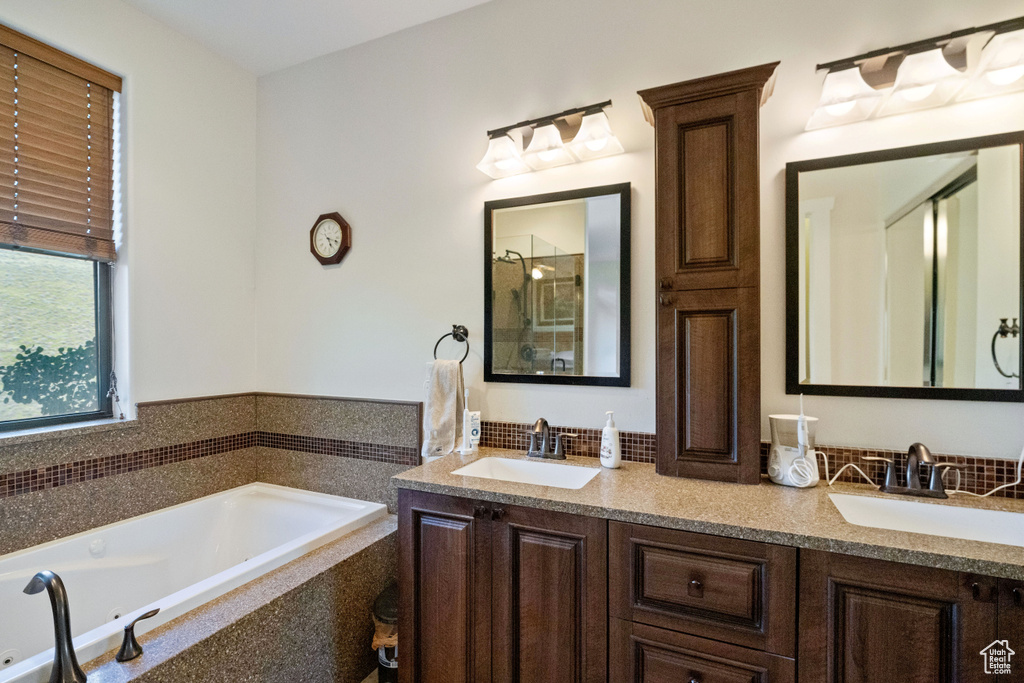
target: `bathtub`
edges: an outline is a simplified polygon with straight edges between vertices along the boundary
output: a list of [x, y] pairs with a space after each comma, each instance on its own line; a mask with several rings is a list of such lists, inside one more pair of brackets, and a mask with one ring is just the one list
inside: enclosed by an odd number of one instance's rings
[[51, 610], [46, 594], [24, 595], [23, 589], [38, 570], [49, 569], [61, 576], [67, 588], [75, 650], [82, 663], [120, 646], [124, 623], [158, 606], [161, 613], [136, 625], [136, 634], [146, 632], [308, 552], [388, 514], [385, 505], [256, 482], [0, 557], [0, 683], [47, 683], [53, 657], [53, 628]]

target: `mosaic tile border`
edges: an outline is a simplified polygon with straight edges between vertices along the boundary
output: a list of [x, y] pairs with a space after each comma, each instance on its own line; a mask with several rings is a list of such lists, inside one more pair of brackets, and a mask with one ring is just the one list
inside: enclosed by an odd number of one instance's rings
[[[526, 450], [529, 444], [528, 433], [532, 430], [533, 424], [521, 423], [481, 421], [481, 446], [486, 447]], [[654, 463], [656, 455], [656, 435], [648, 433], [620, 431], [620, 445], [623, 460], [634, 462]], [[569, 433], [576, 434], [576, 438], [567, 440], [566, 453], [573, 456], [599, 457], [602, 429], [577, 428], [562, 426], [550, 426], [551, 434]]]
[[230, 436], [218, 437], [185, 443], [46, 466], [0, 475], [0, 499], [128, 473], [165, 465], [252, 447], [256, 445], [256, 432], [249, 432]]
[[420, 450], [413, 447], [385, 445], [326, 438], [292, 435], [268, 432], [258, 432], [258, 445], [264, 447], [340, 457], [367, 460], [392, 464], [415, 466], [420, 464]]
[[411, 447], [400, 447], [341, 440], [253, 431], [230, 436], [218, 437], [191, 442], [34, 468], [0, 475], [0, 499], [104, 478], [257, 446], [412, 466], [419, 465], [419, 450]]

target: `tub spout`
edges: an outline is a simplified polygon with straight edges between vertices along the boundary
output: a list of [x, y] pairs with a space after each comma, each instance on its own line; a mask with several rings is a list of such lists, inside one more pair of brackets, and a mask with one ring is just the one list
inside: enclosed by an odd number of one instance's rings
[[35, 575], [23, 591], [30, 595], [42, 592], [44, 588], [48, 591], [53, 613], [55, 637], [55, 655], [49, 683], [85, 683], [87, 678], [77, 661], [72, 643], [69, 608], [67, 594], [62, 581], [58, 575], [50, 571], [41, 571]]

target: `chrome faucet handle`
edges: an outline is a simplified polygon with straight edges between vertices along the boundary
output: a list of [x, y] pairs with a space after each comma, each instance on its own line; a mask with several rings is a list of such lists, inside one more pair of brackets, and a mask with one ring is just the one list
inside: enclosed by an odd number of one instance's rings
[[879, 490], [893, 489], [897, 487], [897, 482], [895, 468], [895, 459], [891, 458], [875, 456], [865, 456], [861, 459], [868, 461], [878, 461], [886, 463], [886, 468], [884, 482]]
[[577, 438], [579, 435], [575, 433], [569, 433], [560, 432], [556, 436], [554, 455], [555, 459], [565, 459], [564, 440], [571, 438]]
[[135, 625], [139, 621], [150, 618], [159, 613], [160, 609], [156, 608], [141, 615], [129, 623], [124, 628], [124, 635], [122, 644], [120, 649], [115, 656], [116, 661], [121, 662], [129, 661], [143, 654], [143, 649], [136, 639], [134, 632]]

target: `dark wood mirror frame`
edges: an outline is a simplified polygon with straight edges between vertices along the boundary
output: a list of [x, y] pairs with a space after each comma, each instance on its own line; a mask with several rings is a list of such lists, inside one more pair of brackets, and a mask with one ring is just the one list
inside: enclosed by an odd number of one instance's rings
[[[786, 167], [786, 393], [791, 394], [922, 399], [1012, 402], [1024, 402], [1024, 388], [1014, 389], [929, 387], [896, 387], [857, 385], [802, 384], [799, 380], [799, 174], [802, 172], [967, 151], [976, 149], [1016, 145], [1020, 146], [1021, 210], [1020, 223], [1022, 232], [1020, 262], [1021, 270], [1021, 302], [1024, 310], [1024, 131], [1009, 133], [802, 161], [788, 163]], [[1022, 342], [1018, 367], [1024, 367], [1024, 344]]]
[[[617, 184], [485, 202], [484, 213], [484, 285], [485, 289], [484, 310], [484, 382], [630, 387], [631, 383], [630, 353], [631, 329], [630, 321], [631, 243], [631, 187], [629, 183]], [[492, 266], [493, 234], [492, 215], [494, 210], [603, 196], [620, 194], [620, 247], [619, 374], [615, 376], [604, 376], [509, 374], [493, 372], [493, 355]]]

